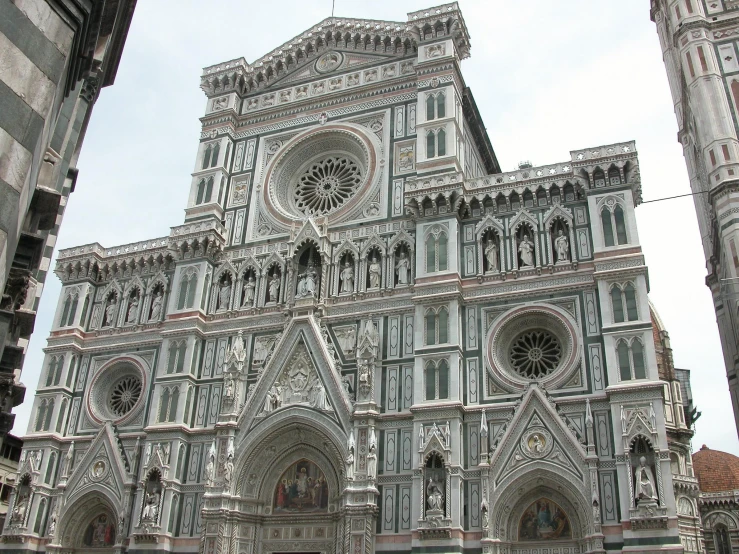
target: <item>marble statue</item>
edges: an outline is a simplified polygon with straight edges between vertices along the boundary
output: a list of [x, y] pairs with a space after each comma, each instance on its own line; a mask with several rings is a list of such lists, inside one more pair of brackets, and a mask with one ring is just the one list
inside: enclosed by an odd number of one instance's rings
[[377, 449], [376, 438], [373, 430], [371, 434], [369, 449], [367, 456], [367, 475], [369, 479], [375, 479], [377, 475]]
[[317, 274], [312, 260], [309, 261], [305, 272], [299, 275], [296, 297], [297, 298], [315, 297], [315, 294], [317, 286]]
[[28, 497], [26, 493], [17, 498], [15, 505], [13, 509], [12, 517], [12, 521], [17, 522], [22, 522], [25, 518], [25, 513], [26, 515]]
[[521, 258], [522, 263], [521, 267], [523, 268], [534, 267], [534, 245], [529, 238], [528, 234], [524, 234], [524, 236], [520, 243], [518, 248]]
[[557, 258], [555, 263], [564, 263], [569, 261], [569, 242], [562, 229], [559, 229], [557, 237], [555, 239], [554, 244]]
[[281, 403], [281, 386], [275, 383], [268, 391], [265, 399], [265, 403], [263, 408], [263, 412], [269, 413], [275, 410], [280, 407]]
[[205, 471], [205, 477], [207, 486], [212, 486], [214, 481], [215, 473], [215, 444], [213, 443], [210, 448], [208, 456], [209, 460], [206, 466]]
[[158, 291], [152, 302], [151, 313], [148, 321], [155, 321], [159, 319], [161, 313], [163, 301], [163, 295], [162, 291]]
[[229, 444], [226, 460], [224, 464], [224, 481], [227, 487], [231, 483], [233, 476], [234, 469], [234, 465], [233, 461], [235, 455], [232, 441]]
[[376, 256], [373, 256], [369, 266], [369, 288], [374, 289], [379, 288], [381, 284], [381, 266]]
[[139, 305], [139, 300], [138, 296], [133, 296], [130, 301], [129, 307], [126, 320], [127, 323], [135, 323], [138, 315]]
[[429, 478], [428, 483], [426, 488], [428, 509], [435, 511], [443, 511], [443, 502], [444, 496], [440, 484], [432, 478]]
[[220, 289], [218, 299], [218, 310], [227, 310], [229, 306], [230, 297], [231, 291], [231, 287], [230, 282], [227, 280], [222, 283]]
[[152, 521], [156, 521], [158, 514], [159, 506], [159, 502], [160, 496], [158, 492], [152, 492], [147, 494], [146, 503], [143, 509], [142, 515], [142, 519]]
[[104, 326], [113, 326], [114, 324], [115, 311], [117, 306], [117, 300], [114, 296], [109, 302], [105, 309], [105, 321]]
[[487, 242], [484, 251], [488, 266], [488, 273], [498, 272], [498, 247], [494, 238], [491, 237]]
[[242, 306], [252, 306], [254, 302], [256, 285], [255, 279], [253, 275], [250, 275], [248, 280], [244, 285], [243, 289], [244, 297], [243, 301]]
[[643, 455], [639, 460], [639, 465], [636, 469], [635, 476], [636, 491], [635, 498], [638, 501], [642, 500], [653, 501], [657, 499], [655, 492], [655, 481], [650, 467], [646, 463], [646, 459]]
[[349, 481], [354, 480], [354, 454], [353, 449], [350, 449], [345, 461], [346, 465], [346, 476]]
[[280, 283], [280, 279], [279, 275], [276, 271], [272, 276], [268, 286], [269, 296], [270, 300], [268, 301], [271, 303], [277, 303], [279, 298]]
[[330, 408], [327, 398], [326, 392], [319, 378], [315, 377], [311, 384], [310, 395], [310, 405], [315, 408], [321, 410], [329, 410]]
[[406, 255], [405, 251], [400, 251], [398, 259], [395, 266], [395, 270], [397, 277], [397, 285], [405, 285], [409, 284], [410, 280], [410, 262]]
[[341, 284], [340, 293], [352, 293], [354, 290], [354, 269], [351, 263], [347, 260], [342, 271], [340, 275], [341, 280]]

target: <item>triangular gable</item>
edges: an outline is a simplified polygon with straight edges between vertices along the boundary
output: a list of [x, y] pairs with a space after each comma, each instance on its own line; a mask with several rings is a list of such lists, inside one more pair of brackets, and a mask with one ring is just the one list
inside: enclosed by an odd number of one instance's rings
[[415, 240], [406, 230], [402, 230], [392, 237], [388, 244], [388, 252], [394, 252], [397, 247], [404, 243], [411, 253], [413, 253], [415, 249]]
[[526, 209], [522, 209], [509, 223], [509, 230], [514, 234], [520, 224], [527, 223], [531, 226], [533, 230], [538, 230], [538, 223], [536, 219]]
[[499, 220], [488, 214], [475, 228], [475, 235], [478, 239], [489, 229], [494, 229], [498, 232], [499, 236], [503, 236], [504, 232], [504, 229], [502, 224]]
[[334, 260], [340, 260], [343, 255], [348, 252], [353, 254], [355, 261], [359, 255], [359, 249], [355, 243], [350, 239], [345, 239], [335, 251], [334, 254]]
[[[239, 428], [248, 429], [254, 426], [271, 412], [287, 409], [295, 405], [305, 406], [336, 419], [347, 433], [350, 428], [351, 403], [346, 394], [332, 355], [321, 335], [320, 327], [313, 316], [302, 318], [296, 318], [292, 320], [283, 334], [265, 368], [259, 381], [249, 397], [239, 417]], [[285, 379], [292, 380], [290, 405], [278, 406], [274, 403], [266, 409], [269, 397], [281, 392], [275, 389]], [[316, 408], [311, 405], [313, 398], [308, 391], [308, 401], [302, 402], [314, 376], [318, 378], [325, 395], [325, 402], [318, 403], [331, 409]]]
[[318, 226], [313, 218], [307, 218], [297, 233], [290, 242], [290, 256], [294, 256], [299, 249], [307, 242], [314, 242], [322, 253], [325, 249], [323, 248], [326, 237], [324, 232]]
[[378, 248], [383, 256], [386, 252], [386, 246], [384, 242], [377, 234], [373, 234], [363, 245], [361, 249], [361, 257], [363, 258], [374, 248]]
[[82, 459], [77, 461], [73, 470], [67, 481], [66, 494], [70, 495], [66, 500], [77, 496], [90, 486], [102, 486], [112, 493], [119, 501], [123, 500], [125, 487], [133, 484], [133, 477], [130, 473], [129, 464], [124, 454], [111, 422], [107, 421], [93, 440]]
[[567, 208], [563, 206], [559, 205], [554, 205], [545, 213], [544, 218], [544, 223], [545, 227], [552, 220], [558, 217], [562, 218], [568, 223], [572, 226], [573, 219], [572, 212]]
[[158, 284], [162, 284], [166, 290], [169, 283], [169, 279], [165, 273], [160, 270], [149, 282], [147, 289], [146, 287], [147, 292], [151, 292]]
[[248, 269], [252, 268], [258, 275], [261, 271], [261, 265], [250, 253], [242, 262], [239, 267], [238, 272], [240, 276], [244, 274]]
[[225, 260], [217, 269], [213, 278], [213, 282], [219, 281], [222, 276], [227, 272], [231, 273], [233, 279], [235, 280], [238, 273], [236, 269], [229, 260]]
[[129, 296], [131, 291], [134, 287], [138, 287], [140, 291], [145, 292], [146, 288], [139, 276], [134, 276], [126, 285], [124, 292], [124, 296]]
[[541, 463], [552, 464], [552, 470], [558, 472], [567, 471], [583, 483], [586, 479], [587, 471], [586, 452], [576, 437], [559, 415], [545, 394], [536, 384], [532, 384], [525, 393], [507, 429], [491, 459], [492, 473], [496, 486], [512, 473], [530, 464]]

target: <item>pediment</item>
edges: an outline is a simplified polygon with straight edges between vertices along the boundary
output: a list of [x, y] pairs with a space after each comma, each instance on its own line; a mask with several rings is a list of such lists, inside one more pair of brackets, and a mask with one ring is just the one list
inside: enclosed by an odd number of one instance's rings
[[249, 396], [239, 418], [240, 425], [245, 429], [253, 427], [266, 418], [293, 406], [307, 407], [334, 420], [348, 432], [350, 425], [351, 404], [342, 384], [330, 349], [323, 338], [318, 324], [313, 316], [293, 320], [284, 331], [263, 371], [259, 380]]
[[496, 485], [500, 483], [512, 474], [529, 465], [549, 465], [553, 471], [569, 473], [580, 481], [584, 481], [587, 474], [586, 453], [579, 441], [544, 393], [538, 386], [532, 385], [525, 393], [491, 459], [491, 466]]
[[133, 484], [133, 478], [130, 472], [130, 466], [111, 422], [108, 421], [98, 432], [81, 460], [77, 461], [73, 470], [67, 481], [66, 492], [71, 496], [75, 496], [77, 492], [92, 486], [99, 486], [107, 488], [119, 499], [123, 499], [124, 487]]

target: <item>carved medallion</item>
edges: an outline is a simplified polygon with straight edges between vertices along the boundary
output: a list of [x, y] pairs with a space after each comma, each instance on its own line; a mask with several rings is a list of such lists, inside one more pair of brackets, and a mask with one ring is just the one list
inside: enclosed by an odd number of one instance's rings
[[532, 427], [522, 436], [520, 444], [522, 450], [527, 457], [535, 459], [540, 459], [545, 457], [551, 452], [553, 445], [553, 441], [551, 433], [543, 427]]

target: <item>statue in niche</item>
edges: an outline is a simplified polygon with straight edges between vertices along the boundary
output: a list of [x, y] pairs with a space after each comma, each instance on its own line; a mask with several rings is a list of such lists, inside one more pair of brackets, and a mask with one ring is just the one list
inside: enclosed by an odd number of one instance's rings
[[359, 363], [359, 380], [360, 386], [370, 387], [372, 380], [372, 364], [367, 360], [361, 360]]
[[521, 267], [523, 268], [534, 267], [534, 245], [529, 238], [528, 234], [524, 234], [523, 238], [520, 243], [518, 249], [520, 254], [521, 260]]
[[109, 302], [105, 309], [105, 318], [103, 326], [113, 326], [114, 324], [115, 313], [117, 305], [117, 298], [113, 295], [109, 300]]
[[229, 373], [226, 373], [224, 378], [225, 380], [224, 394], [224, 398], [233, 399], [235, 394], [235, 385], [233, 376]]
[[315, 377], [311, 383], [310, 394], [310, 406], [319, 410], [329, 410], [330, 406], [327, 399], [326, 392], [319, 378]]
[[395, 272], [397, 276], [397, 285], [408, 285], [410, 281], [410, 261], [407, 257], [405, 251], [401, 250], [397, 261], [395, 267]]
[[495, 237], [491, 235], [487, 241], [484, 252], [487, 263], [487, 273], [493, 273], [498, 271], [498, 246], [495, 240]]
[[231, 291], [231, 286], [230, 281], [225, 277], [221, 284], [218, 297], [218, 310], [227, 310], [229, 306]]
[[354, 478], [354, 447], [350, 446], [349, 452], [345, 461], [346, 467], [346, 472], [347, 480], [352, 481]]
[[265, 399], [265, 403], [263, 409], [263, 413], [269, 413], [277, 409], [281, 406], [281, 388], [279, 384], [275, 383], [268, 391]]
[[142, 515], [142, 519], [150, 521], [156, 521], [158, 514], [159, 507], [160, 493], [156, 491], [152, 491], [154, 492], [147, 493], [146, 503], [143, 510]]
[[377, 450], [376, 439], [373, 430], [370, 441], [369, 450], [367, 456], [367, 475], [369, 479], [375, 479], [377, 475]]
[[379, 288], [381, 283], [381, 265], [374, 254], [369, 266], [369, 288], [374, 289]]
[[432, 511], [442, 512], [443, 508], [444, 495], [441, 488], [441, 484], [432, 478], [429, 478], [428, 483], [426, 488], [428, 509]]
[[163, 301], [163, 292], [160, 290], [158, 290], [152, 302], [151, 313], [148, 321], [155, 321], [159, 319], [161, 313]]
[[655, 482], [651, 468], [647, 464], [646, 458], [642, 455], [639, 460], [639, 466], [636, 468], [635, 475], [636, 492], [635, 497], [637, 503], [643, 500], [648, 501], [656, 501], [657, 499], [655, 492]]
[[213, 486], [213, 483], [215, 475], [215, 446], [216, 445], [212, 444], [208, 454], [209, 460], [207, 464], [205, 470], [205, 477], [207, 486]]
[[345, 294], [351, 294], [354, 290], [354, 269], [348, 258], [347, 259], [343, 268], [340, 275], [341, 283], [340, 293]]
[[248, 279], [244, 285], [243, 290], [243, 301], [242, 306], [252, 306], [254, 302], [256, 286], [256, 284], [254, 276], [250, 274]]
[[21, 522], [25, 519], [26, 511], [27, 511], [28, 493], [27, 492], [23, 493], [22, 491], [19, 495], [16, 501], [13, 509], [12, 520], [14, 522]]
[[297, 298], [315, 297], [315, 294], [317, 282], [317, 273], [315, 269], [313, 261], [309, 259], [306, 271], [299, 275], [296, 297]]
[[356, 328], [353, 326], [348, 328], [338, 329], [336, 331], [337, 338], [339, 339], [339, 343], [343, 352], [347, 355], [353, 353], [356, 341]]
[[234, 443], [230, 442], [228, 448], [227, 456], [224, 465], [224, 481], [226, 486], [229, 486], [233, 478], [234, 466], [233, 462], [235, 454], [233, 444]]
[[131, 298], [129, 305], [126, 321], [128, 323], [135, 323], [138, 315], [139, 307], [139, 300], [138, 296], [134, 293]]
[[569, 242], [562, 229], [559, 229], [557, 236], [554, 241], [554, 244], [557, 258], [555, 263], [565, 263], [569, 261]]
[[269, 303], [273, 304], [277, 303], [279, 298], [280, 282], [280, 278], [279, 273], [275, 271], [272, 276], [269, 283], [268, 287], [269, 297]]

